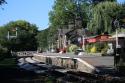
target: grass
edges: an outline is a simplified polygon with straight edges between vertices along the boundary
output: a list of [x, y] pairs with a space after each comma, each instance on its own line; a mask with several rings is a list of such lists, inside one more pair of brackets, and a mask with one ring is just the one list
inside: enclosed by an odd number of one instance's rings
[[17, 65], [16, 66], [17, 62], [16, 64], [16, 59], [14, 58], [5, 58], [1, 60], [0, 61], [0, 67], [16, 67]]

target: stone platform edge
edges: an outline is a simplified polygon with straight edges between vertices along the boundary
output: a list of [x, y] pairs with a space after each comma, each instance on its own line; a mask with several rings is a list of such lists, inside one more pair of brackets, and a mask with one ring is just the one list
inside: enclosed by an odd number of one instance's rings
[[97, 69], [92, 65], [86, 62], [85, 60], [78, 58], [65, 57], [61, 56], [52, 56], [40, 54], [35, 53], [37, 54], [32, 54], [34, 55], [33, 58], [38, 61], [41, 62], [45, 63], [46, 64], [57, 66], [65, 68], [70, 70], [71, 69], [76, 70], [74, 71], [79, 71], [83, 72], [92, 73], [99, 72], [99, 70]]

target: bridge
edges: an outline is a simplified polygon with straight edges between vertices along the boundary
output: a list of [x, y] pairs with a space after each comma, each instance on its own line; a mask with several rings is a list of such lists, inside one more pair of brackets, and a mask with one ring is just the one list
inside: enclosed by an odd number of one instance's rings
[[33, 54], [38, 52], [36, 51], [20, 51], [18, 52], [11, 52], [12, 56], [15, 56], [20, 58], [23, 57], [33, 57]]

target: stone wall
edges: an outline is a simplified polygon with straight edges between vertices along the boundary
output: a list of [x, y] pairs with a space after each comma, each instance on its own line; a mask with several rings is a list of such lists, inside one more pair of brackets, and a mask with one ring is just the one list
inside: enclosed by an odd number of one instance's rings
[[95, 68], [86, 62], [79, 58], [75, 58], [65, 57], [61, 56], [63, 57], [56, 57], [58, 56], [53, 57], [55, 56], [50, 56], [38, 55], [34, 55], [34, 58], [40, 60], [38, 61], [43, 62], [47, 64], [58, 66], [69, 69], [75, 69], [76, 71], [80, 71], [89, 73], [93, 73], [95, 70]]

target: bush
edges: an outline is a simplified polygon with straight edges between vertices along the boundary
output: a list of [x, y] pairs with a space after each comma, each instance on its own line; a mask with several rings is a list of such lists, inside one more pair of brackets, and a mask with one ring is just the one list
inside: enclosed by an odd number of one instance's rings
[[96, 45], [95, 47], [94, 45], [91, 49], [92, 54], [93, 53], [96, 53], [97, 51]]
[[78, 46], [73, 44], [72, 44], [68, 47], [68, 51], [71, 52], [75, 52], [76, 49], [78, 49]]
[[98, 42], [96, 43], [87, 44], [86, 46], [86, 50], [87, 52], [91, 52], [92, 49], [94, 49], [94, 52], [98, 53], [98, 52], [102, 53], [106, 53], [107, 49], [108, 49], [108, 45], [107, 42], [101, 43], [103, 42]]
[[92, 44], [87, 44], [85, 48], [86, 52], [88, 52], [89, 54], [91, 47], [92, 49]]
[[5, 58], [8, 54], [8, 52], [7, 48], [0, 47], [0, 59], [1, 59]]
[[108, 46], [104, 45], [106, 46], [102, 49], [101, 50], [102, 55], [107, 55]]

